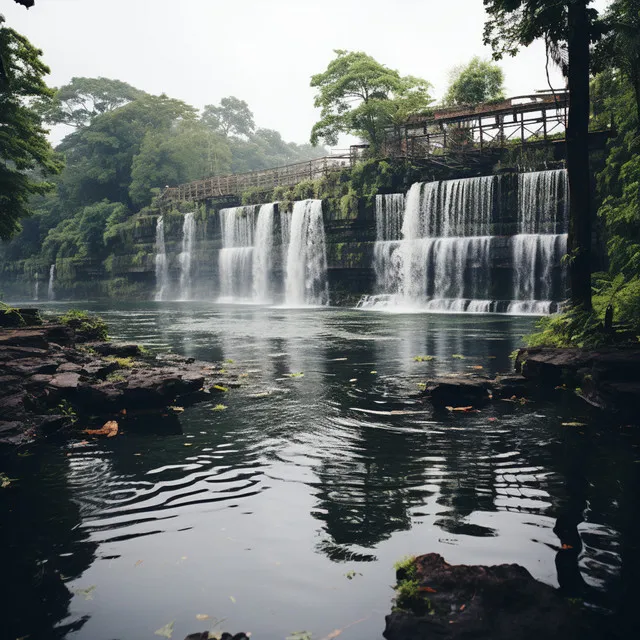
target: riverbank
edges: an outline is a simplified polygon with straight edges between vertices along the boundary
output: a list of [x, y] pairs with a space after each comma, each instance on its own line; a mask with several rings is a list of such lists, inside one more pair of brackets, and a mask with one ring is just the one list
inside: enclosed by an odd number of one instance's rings
[[153, 355], [136, 344], [111, 342], [106, 339], [95, 340], [95, 333], [87, 332], [77, 323], [67, 324], [48, 320], [40, 325], [6, 328], [0, 332], [0, 444], [21, 444], [35, 439], [95, 431], [94, 435], [116, 435], [121, 427], [168, 432], [180, 431], [177, 414], [184, 410], [182, 406], [221, 395], [231, 386], [239, 386], [241, 375], [228, 364], [201, 362], [175, 354]]

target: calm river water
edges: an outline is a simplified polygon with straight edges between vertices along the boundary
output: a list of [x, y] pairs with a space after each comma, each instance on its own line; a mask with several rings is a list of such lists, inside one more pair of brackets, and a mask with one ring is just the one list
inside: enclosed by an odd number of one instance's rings
[[[415, 398], [421, 381], [438, 372], [509, 372], [509, 354], [533, 325], [532, 319], [501, 316], [395, 315], [334, 309], [290, 310], [188, 303], [151, 303], [113, 308], [83, 305], [104, 315], [114, 338], [140, 342], [153, 350], [174, 352], [207, 360], [234, 360], [233, 366], [249, 373], [247, 386], [186, 409], [180, 416], [182, 434], [139, 433], [126, 427], [118, 438], [34, 446], [0, 460], [13, 485], [0, 492], [0, 540], [5, 588], [0, 637], [93, 640], [152, 640], [155, 631], [174, 621], [173, 639], [210, 628], [252, 632], [255, 639], [284, 639], [294, 631], [307, 630], [318, 640], [341, 628], [340, 640], [378, 640], [392, 605], [395, 561], [409, 554], [439, 552], [451, 563], [521, 563], [537, 578], [551, 585], [580, 583], [588, 602], [604, 611], [636, 606], [640, 539], [639, 505], [640, 451], [636, 430], [609, 425], [609, 420], [569, 396], [563, 404], [499, 402], [480, 413], [435, 415]], [[556, 562], [561, 541], [553, 530], [559, 520], [580, 561]], [[431, 362], [415, 362], [414, 355], [435, 355]], [[222, 401], [228, 409], [212, 411]]]

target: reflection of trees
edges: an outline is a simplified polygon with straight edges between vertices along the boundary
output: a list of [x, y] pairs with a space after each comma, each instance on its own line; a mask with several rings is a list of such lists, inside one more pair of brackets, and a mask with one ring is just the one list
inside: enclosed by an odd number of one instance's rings
[[81, 521], [77, 507], [72, 501], [66, 477], [67, 463], [62, 452], [39, 452], [26, 457], [14, 457], [16, 452], [11, 452], [12, 457], [5, 460], [3, 465], [8, 476], [16, 479], [9, 488], [0, 491], [0, 559], [4, 580], [2, 607], [3, 611], [0, 636], [12, 639], [23, 637], [52, 639], [65, 637], [69, 632], [77, 630], [86, 622], [86, 617], [59, 625], [68, 615], [72, 594], [65, 585], [66, 581], [80, 576], [93, 563], [96, 545], [87, 540], [87, 535], [79, 525]]

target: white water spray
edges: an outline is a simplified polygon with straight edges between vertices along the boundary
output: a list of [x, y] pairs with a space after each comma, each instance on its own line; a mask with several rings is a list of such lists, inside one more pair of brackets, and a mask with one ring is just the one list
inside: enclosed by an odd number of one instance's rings
[[56, 267], [55, 263], [50, 265], [49, 275], [48, 290], [47, 297], [49, 301], [55, 300], [55, 291], [54, 284], [56, 271]]
[[162, 216], [159, 216], [156, 223], [155, 253], [155, 272], [156, 284], [155, 301], [162, 301], [166, 299], [168, 294], [169, 284], [168, 262], [166, 252], [164, 232], [164, 220]]
[[293, 306], [318, 305], [327, 305], [329, 301], [327, 274], [327, 262], [321, 200], [305, 200], [295, 202], [291, 219], [290, 236], [287, 254], [285, 290], [285, 304]]
[[196, 228], [194, 212], [185, 213], [183, 225], [182, 249], [179, 255], [180, 273], [180, 300], [184, 301], [191, 299], [192, 293], [192, 255]]
[[253, 254], [252, 272], [253, 280], [253, 300], [257, 302], [270, 302], [272, 297], [271, 284], [271, 277], [273, 266], [274, 230], [274, 203], [261, 205], [258, 213], [255, 232], [255, 240]]

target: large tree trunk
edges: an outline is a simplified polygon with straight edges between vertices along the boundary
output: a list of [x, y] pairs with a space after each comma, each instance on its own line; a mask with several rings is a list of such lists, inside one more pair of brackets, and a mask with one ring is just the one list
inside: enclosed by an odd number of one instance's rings
[[589, 67], [590, 55], [589, 51], [590, 35], [586, 0], [568, 0], [568, 46], [569, 64], [568, 75], [569, 101], [569, 113], [566, 137], [567, 147], [567, 161], [570, 201], [569, 237], [568, 242], [570, 254], [569, 271], [571, 291], [570, 299], [573, 306], [579, 306], [586, 310], [591, 310], [591, 195], [588, 136], [589, 106]]

